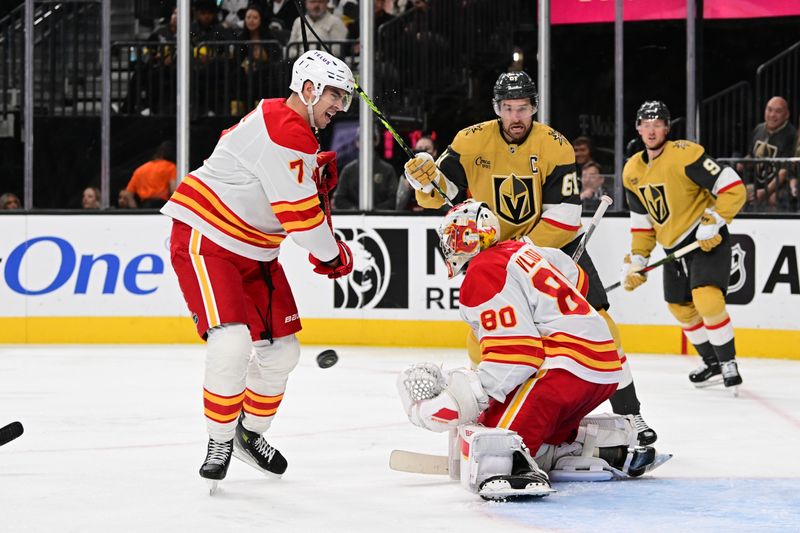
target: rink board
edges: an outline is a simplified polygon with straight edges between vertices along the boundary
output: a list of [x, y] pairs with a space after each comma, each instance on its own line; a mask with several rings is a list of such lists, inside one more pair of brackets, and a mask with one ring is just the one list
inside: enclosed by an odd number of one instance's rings
[[[157, 215], [17, 215], [0, 217], [0, 343], [190, 343], [198, 340], [170, 264], [168, 246], [170, 219]], [[459, 320], [457, 307], [460, 278], [448, 281], [435, 232], [438, 217], [339, 215], [333, 219], [339, 235], [354, 251], [356, 266], [353, 276], [333, 282], [312, 272], [306, 252], [287, 239], [280, 258], [289, 277], [304, 325], [301, 341], [316, 344], [337, 344], [457, 347], [463, 345], [466, 328]], [[729, 310], [736, 330], [738, 351], [745, 356], [800, 358], [800, 327], [797, 320], [800, 301], [797, 252], [799, 220], [786, 219], [736, 219], [731, 227], [734, 245]], [[625, 347], [630, 352], [682, 353], [686, 348], [680, 331], [663, 303], [660, 270], [655, 270], [646, 284], [632, 294], [621, 290], [610, 292], [611, 314], [621, 326]], [[616, 282], [621, 261], [630, 244], [628, 218], [605, 218], [587, 247], [605, 284]], [[657, 249], [652, 257], [660, 258], [664, 251]]]

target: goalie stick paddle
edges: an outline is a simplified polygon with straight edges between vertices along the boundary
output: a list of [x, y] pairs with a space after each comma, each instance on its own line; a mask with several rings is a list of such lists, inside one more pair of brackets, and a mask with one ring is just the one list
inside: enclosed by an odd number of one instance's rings
[[22, 424], [18, 421], [15, 421], [1, 428], [0, 429], [0, 446], [4, 445], [22, 435], [24, 431]]
[[391, 452], [389, 465], [391, 470], [412, 473], [435, 475], [449, 475], [448, 456], [426, 454], [403, 450], [394, 450]]
[[577, 248], [572, 256], [572, 260], [576, 263], [580, 259], [591, 236], [599, 224], [601, 219], [604, 215], [608, 207], [612, 205], [613, 201], [608, 195], [603, 195], [600, 200], [600, 203], [585, 232]]
[[[364, 101], [387, 130], [410, 159], [414, 159], [417, 156], [400, 135], [389, 122], [385, 116], [371, 99], [354, 80], [354, 88], [359, 95]], [[304, 16], [300, 16], [301, 27], [305, 33], [305, 27], [314, 35], [320, 44], [329, 54], [334, 55], [330, 48], [319, 36], [315, 30], [306, 20]], [[435, 183], [431, 182], [432, 186], [443, 199], [448, 206], [454, 207], [451, 201], [440, 187]], [[296, 0], [300, 14], [305, 13], [305, 11], [300, 0]], [[308, 41], [304, 38], [304, 46], [308, 51]]]
[[[665, 264], [676, 260], [684, 256], [700, 247], [699, 241], [695, 241], [677, 250], [658, 261], [640, 270], [639, 273], [646, 273]], [[619, 281], [603, 289], [608, 292], [617, 288], [623, 283]]]

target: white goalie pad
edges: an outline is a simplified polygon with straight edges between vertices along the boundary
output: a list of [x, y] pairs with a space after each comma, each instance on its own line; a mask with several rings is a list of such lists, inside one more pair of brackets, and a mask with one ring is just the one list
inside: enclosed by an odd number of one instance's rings
[[477, 493], [482, 482], [491, 476], [511, 474], [512, 470], [514, 451], [524, 451], [521, 437], [515, 432], [503, 429], [485, 427], [472, 424], [459, 427], [460, 457], [460, 478], [462, 486], [472, 492]]

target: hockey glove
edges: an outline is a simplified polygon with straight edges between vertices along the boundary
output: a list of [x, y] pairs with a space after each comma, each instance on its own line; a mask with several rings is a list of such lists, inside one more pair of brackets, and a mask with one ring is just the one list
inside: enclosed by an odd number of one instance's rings
[[439, 368], [431, 363], [420, 365], [413, 365], [399, 375], [397, 384], [403, 406], [409, 419], [414, 425], [433, 431], [442, 432], [476, 420], [482, 411], [488, 407], [489, 399], [475, 371], [467, 369], [455, 369], [449, 375], [446, 384]]
[[330, 192], [335, 188], [338, 182], [338, 170], [336, 160], [336, 152], [330, 151], [317, 153], [318, 177], [317, 185], [320, 192]]
[[353, 255], [349, 247], [342, 241], [336, 241], [339, 249], [339, 255], [331, 261], [324, 262], [309, 254], [309, 260], [314, 266], [313, 272], [321, 275], [325, 275], [331, 279], [336, 279], [351, 273], [353, 269]]
[[414, 189], [427, 194], [433, 190], [433, 183], [439, 184], [441, 179], [441, 173], [435, 163], [432, 155], [426, 152], [421, 152], [415, 158], [411, 159], [405, 163], [405, 177]]
[[722, 238], [719, 232], [722, 227], [726, 225], [726, 221], [711, 208], [707, 208], [701, 217], [699, 226], [696, 231], [696, 238], [701, 248], [705, 253], [710, 251], [721, 243]]
[[621, 284], [626, 291], [631, 291], [643, 284], [647, 279], [645, 274], [638, 272], [647, 266], [648, 259], [638, 254], [627, 254], [624, 259], [621, 275]]

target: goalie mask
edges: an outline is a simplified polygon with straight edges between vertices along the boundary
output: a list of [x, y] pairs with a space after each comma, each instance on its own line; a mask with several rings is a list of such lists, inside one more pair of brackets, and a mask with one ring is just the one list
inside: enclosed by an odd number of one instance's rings
[[658, 119], [663, 120], [668, 129], [670, 125], [670, 113], [666, 105], [661, 101], [645, 101], [638, 110], [636, 116], [636, 126], [638, 127], [643, 120], [653, 120]]
[[[289, 88], [300, 96], [301, 100], [309, 107], [315, 105], [319, 100], [326, 86], [330, 86], [344, 90], [346, 94], [341, 105], [344, 111], [348, 110], [352, 101], [352, 94], [354, 90], [355, 82], [351, 69], [341, 60], [322, 50], [310, 50], [301, 55], [293, 64], [291, 82]], [[311, 81], [314, 86], [314, 101], [306, 102], [302, 94], [304, 81]]]
[[497, 242], [500, 235], [500, 224], [495, 214], [491, 211], [486, 203], [468, 200], [453, 207], [445, 216], [438, 230], [440, 245], [448, 270], [448, 277], [451, 279], [461, 272], [468, 262], [479, 253]]
[[512, 100], [529, 98], [532, 108], [531, 116], [536, 113], [538, 106], [538, 94], [535, 83], [529, 75], [523, 71], [509, 72], [501, 74], [494, 85], [493, 94], [493, 105], [496, 115], [500, 115], [501, 102], [504, 100]]

